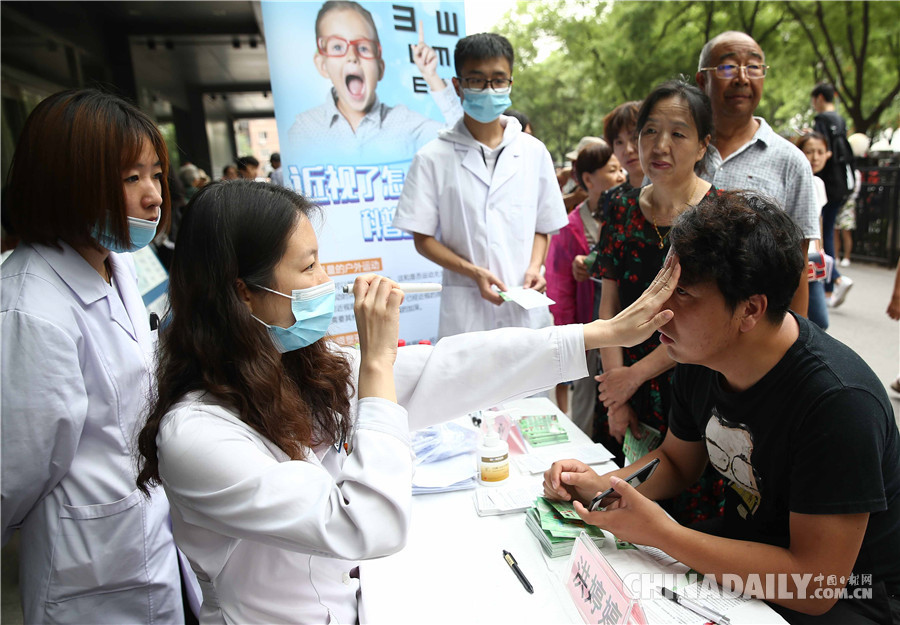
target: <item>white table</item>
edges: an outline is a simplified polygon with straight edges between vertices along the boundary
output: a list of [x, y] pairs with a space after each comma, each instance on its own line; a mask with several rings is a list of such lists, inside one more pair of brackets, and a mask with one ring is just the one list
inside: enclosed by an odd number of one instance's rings
[[[361, 583], [364, 596], [360, 614], [362, 622], [375, 624], [486, 623], [582, 623], [581, 618], [563, 584], [569, 557], [550, 558], [545, 555], [537, 540], [526, 526], [523, 513], [479, 518], [475, 509], [472, 490], [418, 496], [414, 498], [411, 527], [406, 547], [397, 554], [361, 563]], [[602, 551], [620, 575], [632, 572], [666, 572], [661, 566], [635, 551], [617, 551], [612, 536], [608, 534]], [[546, 398], [532, 398], [509, 403], [505, 408], [526, 410], [531, 414], [556, 414], [569, 433], [570, 440], [577, 443], [591, 441]], [[761, 601], [750, 601], [730, 616], [733, 623], [784, 623], [783, 619]], [[534, 594], [528, 594], [502, 557], [504, 548], [512, 553], [534, 588]], [[540, 483], [542, 476], [519, 476], [513, 461], [510, 479]], [[600, 472], [611, 470], [616, 466], [611, 462], [594, 466]]]

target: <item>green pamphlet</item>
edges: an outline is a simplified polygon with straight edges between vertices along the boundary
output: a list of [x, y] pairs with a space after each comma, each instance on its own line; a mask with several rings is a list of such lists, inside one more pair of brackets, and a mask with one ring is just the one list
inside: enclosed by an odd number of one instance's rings
[[556, 415], [536, 415], [523, 417], [519, 420], [518, 425], [523, 437], [531, 446], [535, 447], [566, 442], [569, 440], [568, 434], [562, 425], [560, 424]]
[[[600, 545], [604, 538], [604, 533], [599, 528], [584, 523], [575, 513], [571, 503], [554, 501], [539, 497], [535, 500], [534, 505], [526, 511], [526, 524], [539, 541], [544, 551], [551, 557], [556, 557], [569, 554], [574, 546], [575, 540], [584, 530], [596, 544]], [[569, 513], [573, 514], [574, 518], [570, 517]]]
[[659, 431], [642, 423], [639, 423], [639, 429], [641, 433], [641, 439], [636, 439], [629, 428], [626, 432], [623, 442], [623, 452], [628, 464], [632, 463], [637, 459], [642, 457], [659, 446], [662, 437]]

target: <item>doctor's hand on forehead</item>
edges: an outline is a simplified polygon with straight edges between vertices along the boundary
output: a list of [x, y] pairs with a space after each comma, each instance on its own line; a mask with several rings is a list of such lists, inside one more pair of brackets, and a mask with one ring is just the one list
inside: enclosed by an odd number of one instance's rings
[[663, 307], [676, 288], [680, 277], [681, 269], [676, 257], [671, 254], [666, 259], [664, 265], [645, 292], [633, 303], [609, 320], [598, 319], [584, 326], [585, 350], [614, 346], [630, 347], [647, 339], [674, 317], [674, 312]]

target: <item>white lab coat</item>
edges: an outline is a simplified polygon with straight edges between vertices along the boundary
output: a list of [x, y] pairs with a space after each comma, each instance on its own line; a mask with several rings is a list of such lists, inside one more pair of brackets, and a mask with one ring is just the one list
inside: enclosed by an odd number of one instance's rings
[[[200, 623], [356, 623], [358, 590], [367, 583], [351, 575], [359, 560], [391, 554], [404, 546], [410, 520], [412, 464], [408, 430], [420, 428], [550, 387], [559, 382], [587, 375], [582, 326], [559, 326], [540, 330], [510, 329], [451, 337], [433, 346], [401, 347], [394, 369], [399, 405], [380, 398], [351, 399], [356, 420], [349, 455], [328, 445], [309, 453], [305, 461], [290, 461], [280, 449], [238, 418], [234, 410], [199, 392], [189, 394], [164, 417], [157, 439], [160, 475], [171, 505], [176, 542], [192, 563], [204, 593]], [[360, 353], [348, 349], [357, 379]], [[364, 605], [359, 605], [360, 622], [365, 622]]]
[[[476, 141], [461, 119], [452, 129], [442, 130], [437, 138], [419, 151], [409, 169], [393, 222], [393, 227], [434, 237], [461, 257], [492, 272], [510, 288], [522, 285], [531, 257], [535, 233], [549, 234], [567, 226], [567, 217], [550, 155], [541, 142], [523, 132], [516, 118], [500, 117], [505, 129], [495, 170], [492, 177], [484, 161], [481, 144]], [[511, 326], [540, 327], [551, 323], [546, 306], [529, 311], [511, 302], [497, 306], [483, 299], [474, 280], [445, 269], [440, 304], [439, 336]]]
[[178, 563], [168, 517], [168, 505], [161, 491], [148, 500], [135, 487], [134, 437], [144, 416], [155, 340], [137, 287], [135, 269], [130, 255], [110, 254], [114, 285], [108, 285], [73, 248], [61, 242], [62, 248], [22, 244], [2, 266], [0, 325], [2, 336], [2, 531], [4, 544], [17, 527], [21, 530], [20, 581], [25, 623], [183, 623]]

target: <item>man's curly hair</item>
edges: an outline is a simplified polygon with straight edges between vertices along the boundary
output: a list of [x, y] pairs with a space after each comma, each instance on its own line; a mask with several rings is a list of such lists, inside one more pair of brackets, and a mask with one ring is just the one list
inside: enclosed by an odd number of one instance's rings
[[801, 278], [805, 279], [806, 262], [800, 246], [805, 237], [790, 216], [771, 200], [747, 191], [732, 191], [709, 197], [698, 206], [692, 207], [679, 216], [670, 233], [672, 249], [679, 257], [682, 271], [681, 280], [685, 285], [714, 281], [732, 310], [741, 302], [756, 294], [766, 295], [768, 302], [766, 314], [772, 323], [779, 323], [786, 313]]

